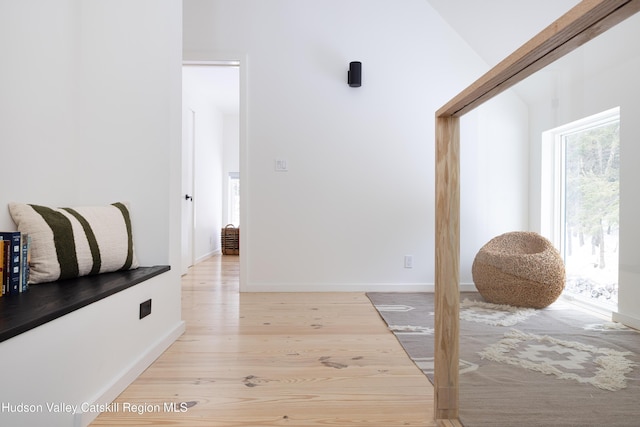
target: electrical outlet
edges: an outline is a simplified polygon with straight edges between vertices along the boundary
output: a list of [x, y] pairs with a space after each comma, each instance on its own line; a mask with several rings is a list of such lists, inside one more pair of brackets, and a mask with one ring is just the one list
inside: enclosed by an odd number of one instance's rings
[[404, 258], [404, 268], [413, 268], [413, 256], [411, 255], [405, 255]]
[[139, 318], [141, 319], [151, 314], [151, 304], [152, 300], [150, 299], [141, 303], [140, 304]]

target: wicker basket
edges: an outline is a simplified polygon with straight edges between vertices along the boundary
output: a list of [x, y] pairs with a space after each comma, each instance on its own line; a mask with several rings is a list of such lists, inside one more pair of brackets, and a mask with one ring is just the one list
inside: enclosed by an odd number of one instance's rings
[[239, 228], [236, 228], [233, 224], [229, 224], [225, 227], [221, 229], [221, 241], [222, 251], [223, 255], [239, 255]]

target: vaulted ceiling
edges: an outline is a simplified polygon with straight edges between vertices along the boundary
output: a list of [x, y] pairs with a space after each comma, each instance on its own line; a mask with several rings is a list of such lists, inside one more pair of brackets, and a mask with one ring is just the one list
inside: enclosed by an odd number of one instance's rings
[[[581, 1], [574, 0], [426, 0], [488, 65], [487, 71]], [[613, 64], [623, 64], [627, 61], [638, 57], [640, 49], [640, 13], [629, 18], [572, 53], [531, 76], [518, 84], [512, 89], [528, 104], [545, 100], [551, 100], [562, 81], [559, 76], [567, 78], [594, 73]]]
[[578, 3], [579, 0], [426, 0], [455, 31], [492, 67], [542, 30]]

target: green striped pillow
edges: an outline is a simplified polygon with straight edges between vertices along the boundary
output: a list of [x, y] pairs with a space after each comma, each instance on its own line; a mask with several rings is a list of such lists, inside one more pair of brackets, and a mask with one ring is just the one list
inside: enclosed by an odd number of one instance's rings
[[116, 203], [106, 206], [89, 206], [70, 208], [53, 208], [31, 204], [9, 203], [9, 211], [20, 232], [29, 234], [31, 238], [31, 250], [29, 283], [33, 284], [120, 270], [134, 269], [139, 266], [134, 250], [130, 213], [127, 203]]

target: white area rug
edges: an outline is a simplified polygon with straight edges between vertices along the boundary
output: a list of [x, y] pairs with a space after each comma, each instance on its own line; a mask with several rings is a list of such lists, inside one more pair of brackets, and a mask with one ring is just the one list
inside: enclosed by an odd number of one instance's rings
[[494, 326], [512, 326], [533, 316], [538, 312], [534, 309], [508, 306], [489, 303], [482, 301], [472, 300], [466, 297], [460, 304], [460, 319], [470, 321], [488, 324]]
[[635, 354], [627, 351], [623, 352], [606, 347], [598, 347], [574, 341], [566, 341], [547, 336], [534, 335], [513, 329], [506, 333], [503, 339], [487, 347], [479, 353], [482, 358], [501, 363], [506, 363], [546, 374], [550, 374], [562, 379], [574, 380], [581, 383], [587, 383], [599, 388], [606, 390], [614, 391], [626, 388], [627, 381], [626, 374], [630, 373], [638, 365], [629, 358]]

